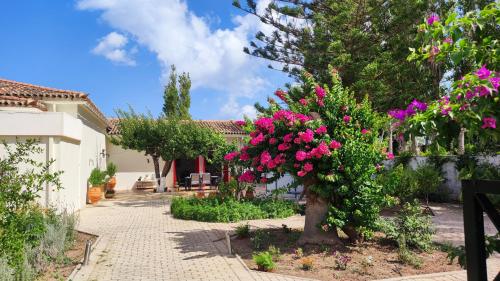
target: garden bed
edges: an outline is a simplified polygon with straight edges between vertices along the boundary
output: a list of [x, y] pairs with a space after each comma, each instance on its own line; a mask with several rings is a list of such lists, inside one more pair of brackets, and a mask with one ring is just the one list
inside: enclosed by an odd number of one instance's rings
[[246, 200], [238, 201], [234, 199], [225, 199], [224, 201], [217, 197], [211, 198], [189, 198], [177, 197], [173, 199], [171, 206], [171, 212], [174, 218], [211, 222], [235, 222], [243, 220], [285, 218], [293, 215], [299, 211], [298, 205], [294, 202], [286, 200], [260, 199]]
[[42, 281], [55, 280], [66, 280], [73, 271], [81, 262], [84, 256], [86, 241], [91, 240], [93, 244], [96, 241], [97, 237], [93, 235], [77, 231], [75, 237], [75, 242], [69, 249], [64, 252], [64, 258], [59, 262], [53, 262], [48, 266], [47, 270], [42, 273], [36, 280]]
[[[356, 246], [336, 247], [309, 245], [302, 248], [303, 256], [297, 255], [297, 240], [301, 234], [301, 230], [269, 229], [259, 231], [267, 233], [259, 246], [260, 249], [256, 249], [251, 237], [255, 237], [255, 231], [250, 237], [241, 239], [236, 237], [231, 238], [231, 244], [234, 252], [240, 255], [249, 268], [256, 270], [258, 265], [252, 260], [252, 254], [259, 251], [267, 251], [271, 244], [280, 251], [279, 258], [274, 258], [276, 266], [273, 272], [290, 275], [321, 280], [369, 280], [422, 274], [460, 270], [459, 266], [455, 263], [449, 264], [446, 253], [436, 250], [428, 253], [424, 252], [417, 254], [422, 260], [422, 266], [418, 268], [401, 263], [398, 259], [398, 247], [392, 242], [384, 238], [384, 234], [376, 233], [372, 241], [362, 243]], [[336, 269], [336, 263], [340, 256], [351, 260], [346, 263], [346, 270]], [[312, 269], [308, 270], [302, 269], [302, 264], [309, 259], [312, 264]]]

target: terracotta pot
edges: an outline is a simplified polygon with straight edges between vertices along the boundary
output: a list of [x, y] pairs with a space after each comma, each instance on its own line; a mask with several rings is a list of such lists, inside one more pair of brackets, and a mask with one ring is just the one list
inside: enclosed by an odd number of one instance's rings
[[114, 190], [108, 190], [105, 194], [105, 198], [108, 199], [112, 198], [116, 195], [115, 194]]
[[250, 199], [254, 199], [255, 195], [254, 196], [254, 191], [247, 191], [245, 194], [245, 198]]
[[92, 204], [96, 204], [101, 198], [102, 194], [102, 187], [100, 186], [93, 186], [89, 188], [88, 193], [88, 197], [89, 199]]
[[109, 181], [107, 183], [107, 189], [109, 190], [113, 190], [115, 188], [116, 184], [116, 177], [114, 176], [112, 177], [111, 177]]

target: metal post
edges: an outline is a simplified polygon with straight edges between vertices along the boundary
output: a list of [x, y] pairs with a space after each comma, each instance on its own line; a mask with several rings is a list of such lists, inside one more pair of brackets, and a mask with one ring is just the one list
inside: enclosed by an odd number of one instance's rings
[[467, 274], [467, 281], [480, 281], [487, 280], [486, 256], [483, 211], [476, 197], [475, 185], [476, 185], [474, 181], [463, 181], [463, 201], [464, 223], [465, 244], [466, 252]]
[[91, 240], [88, 240], [86, 241], [85, 250], [83, 264], [84, 266], [89, 264], [90, 255], [91, 251], [91, 247], [92, 243]]

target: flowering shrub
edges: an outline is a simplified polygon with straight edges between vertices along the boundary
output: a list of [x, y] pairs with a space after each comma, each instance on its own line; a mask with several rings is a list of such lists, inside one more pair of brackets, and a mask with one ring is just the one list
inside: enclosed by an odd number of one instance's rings
[[[342, 87], [338, 74], [332, 70], [333, 84], [332, 88], [324, 88], [316, 84], [311, 75], [304, 73], [302, 86], [293, 88], [288, 92], [278, 90], [275, 94], [282, 102], [271, 100], [269, 106], [255, 122], [248, 121], [243, 127], [248, 129], [250, 134], [249, 143], [240, 150], [226, 155], [226, 160], [248, 168], [238, 179], [241, 182], [268, 182], [276, 180], [285, 173], [289, 173], [304, 186], [308, 201], [306, 209], [306, 225], [303, 237], [318, 235], [319, 224], [327, 224], [335, 235], [337, 227], [341, 227], [352, 238], [356, 239], [360, 231], [370, 231], [378, 214], [380, 205], [384, 198], [379, 187], [374, 182], [371, 177], [376, 171], [376, 165], [386, 157], [381, 152], [375, 121], [377, 117], [366, 100], [358, 104], [350, 93]], [[313, 228], [308, 227], [311, 216], [315, 216]], [[307, 212], [321, 206], [317, 212]]]
[[444, 22], [435, 15], [430, 15], [425, 22], [419, 26], [419, 35], [424, 40], [425, 44], [410, 55], [409, 59], [434, 64], [457, 73], [468, 65], [472, 70], [453, 83], [448, 94], [428, 105], [415, 101], [405, 110], [399, 109], [390, 111], [389, 115], [396, 119], [408, 129], [413, 132], [422, 134], [434, 132], [444, 135], [452, 129], [455, 136], [461, 127], [481, 138], [492, 137], [498, 140], [499, 132], [496, 128], [496, 123], [500, 117], [498, 89], [500, 84], [499, 61], [500, 46], [499, 42], [490, 31], [497, 26], [496, 20], [500, 15], [500, 3], [496, 2], [486, 6], [483, 10], [469, 13], [460, 18], [456, 13], [452, 13]]

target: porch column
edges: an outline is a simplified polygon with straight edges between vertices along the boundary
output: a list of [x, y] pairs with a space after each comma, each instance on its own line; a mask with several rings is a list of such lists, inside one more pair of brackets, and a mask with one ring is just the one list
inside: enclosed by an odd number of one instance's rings
[[174, 191], [175, 190], [176, 182], [177, 181], [176, 174], [176, 160], [173, 160], [172, 163], [172, 170], [173, 174], [172, 179], [173, 179], [173, 183], [172, 187]]
[[223, 180], [225, 183], [229, 182], [230, 177], [229, 174], [229, 166], [226, 164], [224, 164], [223, 167]]

